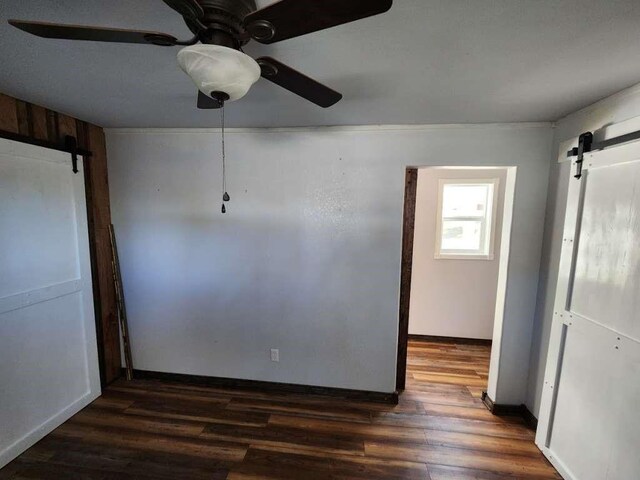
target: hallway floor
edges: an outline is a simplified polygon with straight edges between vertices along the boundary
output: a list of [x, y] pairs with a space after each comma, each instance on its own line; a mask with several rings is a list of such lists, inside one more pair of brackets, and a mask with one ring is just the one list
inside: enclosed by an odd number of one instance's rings
[[0, 471], [0, 479], [228, 479], [232, 480], [283, 479], [323, 480], [330, 479], [389, 480], [400, 479], [445, 480], [560, 479], [533, 443], [534, 435], [521, 418], [497, 417], [488, 412], [479, 398], [486, 387], [490, 347], [410, 340], [406, 389], [396, 406], [303, 395], [262, 393], [194, 386], [160, 381], [118, 381], [107, 389], [101, 397]]

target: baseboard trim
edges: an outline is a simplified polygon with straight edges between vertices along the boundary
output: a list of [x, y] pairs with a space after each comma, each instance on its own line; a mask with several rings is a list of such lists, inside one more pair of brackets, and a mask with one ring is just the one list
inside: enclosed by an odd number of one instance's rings
[[347, 400], [355, 400], [398, 405], [398, 392], [389, 393], [347, 389], [272, 382], [229, 378], [160, 372], [133, 369], [134, 379], [144, 379], [161, 380], [196, 385], [259, 391], [264, 392], [317, 395], [339, 398]]
[[527, 407], [527, 406], [523, 404], [523, 406], [522, 404], [523, 410], [522, 414], [525, 421], [528, 426], [533, 430], [537, 430], [538, 422], [538, 420], [533, 414]]
[[493, 340], [487, 339], [478, 339], [457, 337], [435, 336], [429, 335], [425, 335], [409, 334], [408, 338], [411, 340], [426, 341], [436, 343], [458, 344], [477, 345], [491, 346]]
[[535, 417], [524, 404], [519, 405], [499, 404], [495, 403], [488, 395], [486, 391], [482, 393], [482, 401], [488, 410], [496, 416], [517, 416], [522, 417], [529, 428], [536, 431], [538, 421]]

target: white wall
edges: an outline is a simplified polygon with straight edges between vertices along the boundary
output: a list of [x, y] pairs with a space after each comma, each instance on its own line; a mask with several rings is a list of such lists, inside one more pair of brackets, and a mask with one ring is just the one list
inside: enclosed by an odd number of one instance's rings
[[[423, 168], [418, 170], [416, 202], [409, 323], [409, 334], [481, 339], [492, 339], [495, 314], [504, 201], [507, 172], [505, 168], [489, 169], [479, 169]], [[493, 254], [494, 258], [490, 260], [460, 259], [435, 259], [439, 179], [486, 179], [499, 178]]]
[[633, 118], [640, 116], [640, 83], [568, 116], [558, 122], [555, 130], [549, 181], [549, 193], [544, 233], [544, 240], [540, 274], [540, 281], [531, 356], [531, 367], [526, 405], [538, 417], [546, 362], [546, 358], [554, 305], [565, 210], [568, 183], [573, 175], [568, 162], [559, 163], [558, 159], [563, 160], [569, 147], [577, 146], [577, 136], [587, 131], [593, 132], [596, 140], [605, 138], [609, 138], [640, 129], [640, 118]]
[[[383, 127], [259, 130], [231, 130], [227, 138], [228, 189], [232, 199], [226, 215], [220, 214], [221, 184], [219, 132], [212, 130], [109, 130], [107, 136], [113, 219], [119, 239], [124, 284], [130, 323], [134, 365], [139, 369], [318, 385], [387, 392], [394, 391], [404, 180], [406, 166], [440, 165], [518, 166], [510, 278], [505, 310], [503, 357], [497, 381], [504, 384], [504, 397], [524, 400], [540, 253], [552, 131], [549, 125], [516, 125]], [[280, 363], [269, 362], [269, 348], [280, 348]]]

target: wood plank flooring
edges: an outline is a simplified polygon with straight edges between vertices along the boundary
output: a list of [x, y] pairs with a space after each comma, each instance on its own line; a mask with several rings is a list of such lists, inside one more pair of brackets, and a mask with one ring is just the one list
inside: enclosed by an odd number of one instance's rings
[[485, 346], [446, 344], [412, 340], [409, 345], [407, 387], [397, 406], [342, 400], [325, 397], [229, 390], [156, 381], [117, 381], [101, 397], [0, 471], [0, 479], [218, 479], [241, 480], [272, 479], [444, 480], [559, 479], [558, 475], [534, 445], [534, 432], [528, 429], [521, 418], [494, 417], [481, 403], [480, 396], [486, 385], [490, 348]]

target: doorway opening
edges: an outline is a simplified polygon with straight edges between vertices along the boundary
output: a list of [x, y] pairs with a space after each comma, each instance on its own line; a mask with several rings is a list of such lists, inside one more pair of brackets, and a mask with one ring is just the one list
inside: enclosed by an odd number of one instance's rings
[[[410, 167], [406, 172], [402, 254], [396, 390], [404, 391], [408, 382], [441, 382], [462, 385], [475, 397], [480, 398], [484, 391], [490, 390], [490, 370], [497, 370], [507, 276], [508, 257], [515, 184], [515, 167]], [[493, 380], [498, 380], [494, 371]]]

